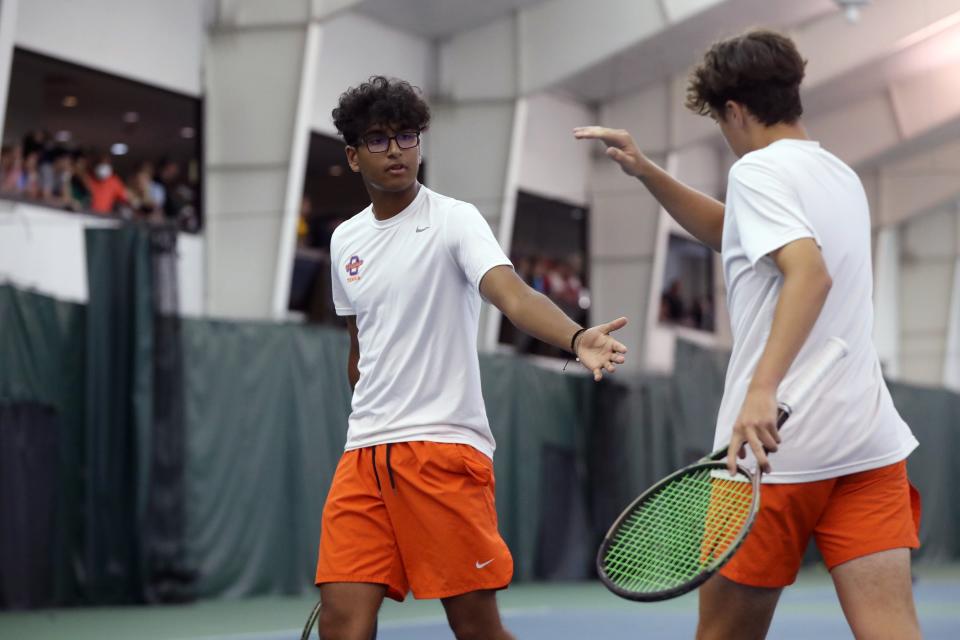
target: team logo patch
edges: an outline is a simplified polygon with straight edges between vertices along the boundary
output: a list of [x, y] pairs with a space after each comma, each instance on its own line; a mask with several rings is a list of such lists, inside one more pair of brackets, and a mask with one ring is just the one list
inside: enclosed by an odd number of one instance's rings
[[353, 255], [345, 266], [345, 268], [348, 274], [347, 283], [352, 282], [360, 279], [359, 271], [364, 262], [364, 261], [360, 259], [358, 255]]

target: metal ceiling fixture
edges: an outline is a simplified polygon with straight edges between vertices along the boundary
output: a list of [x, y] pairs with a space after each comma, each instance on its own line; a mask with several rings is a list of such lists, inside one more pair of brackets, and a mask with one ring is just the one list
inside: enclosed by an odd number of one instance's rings
[[834, 0], [839, 7], [843, 10], [846, 18], [849, 23], [854, 24], [859, 21], [861, 8], [871, 4], [872, 0]]

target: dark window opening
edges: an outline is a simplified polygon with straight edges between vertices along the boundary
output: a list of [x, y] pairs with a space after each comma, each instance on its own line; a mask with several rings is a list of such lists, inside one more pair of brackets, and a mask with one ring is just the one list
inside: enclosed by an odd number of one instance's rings
[[186, 231], [199, 231], [203, 225], [201, 197], [202, 131], [202, 100], [18, 48], [13, 56], [0, 162], [0, 196], [78, 212], [119, 217], [174, 225]]
[[[519, 276], [531, 287], [547, 296], [572, 319], [584, 326], [588, 326], [592, 301], [589, 289], [587, 239], [589, 209], [576, 205], [522, 191], [518, 193], [510, 257]], [[514, 346], [518, 353], [541, 355], [566, 358], [570, 355], [566, 351], [541, 342], [516, 329], [505, 317], [501, 322], [499, 343]]]
[[712, 250], [699, 242], [671, 233], [669, 239], [660, 299], [659, 320], [662, 324], [681, 326], [713, 333], [715, 327], [714, 280], [714, 258]]

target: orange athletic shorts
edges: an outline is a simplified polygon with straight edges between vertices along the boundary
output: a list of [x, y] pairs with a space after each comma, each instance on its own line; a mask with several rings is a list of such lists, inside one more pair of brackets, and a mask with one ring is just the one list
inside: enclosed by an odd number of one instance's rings
[[339, 462], [323, 512], [316, 583], [343, 582], [367, 582], [387, 585], [387, 596], [401, 602], [412, 588], [415, 598], [445, 598], [474, 591], [506, 588], [513, 575], [513, 558], [498, 531], [493, 464], [491, 459], [470, 445], [414, 441], [389, 444], [346, 451]]
[[751, 586], [777, 588], [794, 583], [810, 538], [814, 537], [828, 570], [862, 556], [897, 548], [919, 548], [920, 495], [908, 481], [905, 460], [884, 467], [820, 481], [790, 484], [762, 484], [760, 510], [753, 526], [742, 546], [726, 566], [719, 573], [734, 582]]

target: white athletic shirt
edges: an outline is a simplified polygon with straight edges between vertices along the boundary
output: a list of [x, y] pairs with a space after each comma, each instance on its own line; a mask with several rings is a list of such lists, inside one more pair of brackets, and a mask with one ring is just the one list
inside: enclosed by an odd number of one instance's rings
[[[860, 180], [853, 170], [813, 141], [785, 139], [743, 156], [730, 170], [722, 242], [722, 258], [733, 337], [733, 348], [717, 423], [715, 449], [727, 443], [770, 332], [774, 311], [782, 284], [782, 274], [768, 254], [800, 238], [813, 238], [819, 245], [833, 283], [821, 314], [780, 387], [785, 389], [826, 339], [836, 335], [847, 342], [850, 352], [813, 392], [813, 397], [800, 401], [782, 431], [780, 449], [769, 457], [773, 472], [762, 479], [775, 483], [809, 482], [881, 467], [904, 459], [918, 443], [895, 409], [881, 373], [878, 357], [872, 342], [873, 317], [870, 218], [867, 200]], [[756, 464], [751, 452], [745, 464], [754, 468]]]
[[359, 365], [360, 377], [353, 394], [346, 450], [386, 443], [421, 441], [469, 444], [492, 458], [495, 447], [482, 398], [477, 347], [480, 304], [479, 283], [486, 272], [497, 265], [511, 265], [481, 214], [473, 205], [444, 196], [421, 186], [412, 204], [389, 220], [377, 221], [370, 206], [335, 229], [331, 241], [332, 292], [337, 315], [356, 315], [360, 352]]

